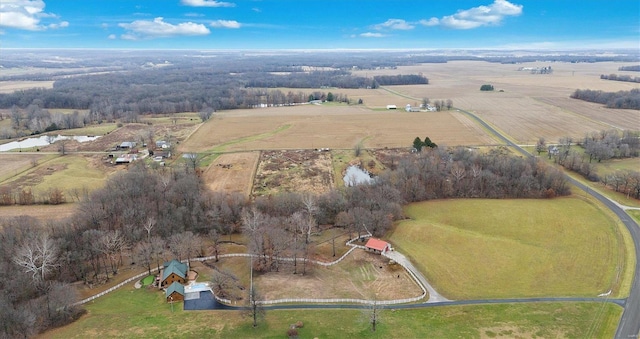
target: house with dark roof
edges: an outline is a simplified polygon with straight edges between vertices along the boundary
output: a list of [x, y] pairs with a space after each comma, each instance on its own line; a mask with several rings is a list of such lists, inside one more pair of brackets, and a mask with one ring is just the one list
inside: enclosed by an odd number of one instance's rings
[[369, 238], [369, 239], [365, 245], [365, 248], [367, 248], [367, 250], [371, 250], [377, 253], [383, 253], [387, 251], [391, 251], [392, 249], [390, 244], [389, 243], [379, 239], [373, 238]]
[[164, 263], [163, 266], [164, 267], [161, 273], [160, 282], [160, 287], [165, 288], [171, 285], [175, 282], [177, 282], [180, 284], [185, 284], [187, 281], [188, 275], [188, 265], [174, 259], [169, 262]]
[[184, 285], [178, 282], [174, 282], [165, 290], [166, 300], [168, 302], [183, 301], [185, 293], [184, 289]]

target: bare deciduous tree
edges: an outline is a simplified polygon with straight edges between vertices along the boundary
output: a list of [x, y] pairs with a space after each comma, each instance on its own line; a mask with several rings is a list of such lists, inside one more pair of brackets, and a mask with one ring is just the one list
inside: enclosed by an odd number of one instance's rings
[[33, 282], [44, 281], [47, 274], [53, 270], [57, 266], [58, 252], [58, 248], [53, 239], [46, 233], [40, 233], [33, 239], [29, 241], [25, 241], [18, 249], [14, 258], [14, 263], [25, 269], [25, 272], [32, 273]]

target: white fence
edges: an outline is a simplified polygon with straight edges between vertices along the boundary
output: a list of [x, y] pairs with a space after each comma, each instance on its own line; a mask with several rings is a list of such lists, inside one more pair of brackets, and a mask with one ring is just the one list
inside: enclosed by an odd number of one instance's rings
[[[349, 303], [366, 304], [370, 305], [374, 304], [387, 305], [409, 303], [421, 300], [426, 296], [427, 290], [416, 276], [413, 271], [404, 265], [404, 263], [398, 263], [407, 271], [422, 290], [422, 295], [416, 297], [403, 299], [375, 301], [374, 300], [354, 299], [342, 298], [326, 299], [293, 298], [273, 300], [257, 301], [257, 303], [265, 305], [288, 303]], [[242, 257], [251, 257], [268, 258], [286, 261], [305, 261], [326, 267], [337, 264], [346, 258], [350, 253], [356, 249], [366, 249], [366, 246], [354, 245], [353, 241], [364, 239], [372, 236], [369, 234], [349, 240], [346, 244], [352, 247], [344, 255], [332, 262], [323, 262], [304, 258], [276, 257], [243, 253], [222, 254], [217, 256], [219, 258]], [[96, 299], [121, 287], [127, 284], [140, 279], [148, 275], [148, 271], [134, 276], [102, 292], [72, 304], [74, 306], [83, 304]], [[189, 259], [192, 261], [204, 261], [216, 259], [216, 256], [209, 256]], [[220, 298], [211, 290], [212, 294], [219, 302], [227, 304], [232, 304], [231, 300]], [[151, 270], [151, 272], [159, 271], [157, 267]]]

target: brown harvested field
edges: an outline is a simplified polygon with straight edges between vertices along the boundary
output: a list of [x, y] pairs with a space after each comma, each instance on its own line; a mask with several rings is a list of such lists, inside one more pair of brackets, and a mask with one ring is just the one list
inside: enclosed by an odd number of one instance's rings
[[51, 220], [62, 220], [71, 216], [76, 211], [77, 205], [73, 203], [66, 203], [68, 204], [54, 205], [37, 205], [21, 206], [17, 205], [9, 206], [0, 206], [0, 218], [11, 218], [25, 215], [33, 217], [43, 222]]
[[15, 91], [36, 88], [43, 88], [48, 89], [53, 88], [54, 81], [0, 81], [0, 93], [11, 93]]
[[19, 174], [28, 169], [33, 167], [43, 160], [47, 156], [43, 154], [31, 153], [18, 153], [4, 154], [0, 153], [0, 183], [10, 178]]
[[461, 114], [453, 111], [421, 113], [408, 113], [401, 110], [393, 111], [375, 112], [361, 106], [304, 105], [302, 106], [259, 109], [237, 110], [217, 113], [215, 118], [202, 125], [191, 137], [180, 145], [179, 150], [200, 152], [211, 151], [236, 151], [261, 150], [334, 148], [349, 149], [361, 141], [365, 148], [409, 147], [416, 136], [424, 137], [428, 136], [440, 145], [483, 145], [496, 143], [485, 132]]
[[[429, 85], [406, 86], [388, 86], [389, 89], [414, 98], [419, 102], [420, 98], [426, 97], [433, 101], [451, 99], [455, 107], [474, 112], [519, 142], [525, 144], [535, 143], [540, 136], [549, 141], [553, 142], [564, 136], [580, 138], [588, 132], [612, 128], [640, 129], [640, 110], [617, 110], [607, 109], [599, 105], [568, 98], [577, 89], [589, 89], [613, 92], [638, 88], [636, 83], [602, 80], [598, 77], [602, 74], [620, 73], [617, 68], [627, 64], [610, 62], [588, 63], [541, 63], [503, 64], [469, 61], [455, 61], [442, 64], [423, 64], [411, 66], [402, 66], [397, 69], [358, 71], [357, 75], [377, 75], [414, 74], [421, 73], [429, 79]], [[517, 71], [521, 67], [543, 67], [552, 66], [553, 74], [532, 74], [528, 71]], [[478, 91], [482, 84], [492, 84], [496, 90], [492, 93]], [[413, 104], [409, 99], [407, 103]]]
[[203, 178], [210, 190], [217, 192], [239, 192], [248, 196], [250, 195], [254, 173], [257, 166], [260, 152], [243, 152], [241, 153], [233, 153], [221, 154], [207, 169], [204, 173]]
[[327, 267], [314, 266], [307, 275], [293, 275], [289, 266], [279, 272], [271, 272], [254, 276], [254, 283], [261, 292], [265, 300], [288, 298], [345, 298], [386, 300], [410, 298], [421, 295], [422, 291], [401, 266], [397, 265], [389, 265], [387, 260], [379, 255], [356, 249], [339, 264]]

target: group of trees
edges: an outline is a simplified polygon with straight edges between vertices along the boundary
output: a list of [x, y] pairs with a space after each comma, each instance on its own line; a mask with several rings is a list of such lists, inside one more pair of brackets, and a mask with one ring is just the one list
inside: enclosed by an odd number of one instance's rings
[[380, 181], [390, 183], [400, 194], [403, 201], [410, 202], [446, 198], [540, 198], [566, 195], [570, 193], [566, 179], [562, 172], [534, 158], [522, 158], [510, 156], [498, 150], [485, 154], [462, 148], [449, 149], [437, 147], [400, 160], [396, 170], [387, 172], [381, 176]]
[[[88, 114], [75, 111], [68, 113], [60, 113], [56, 112], [52, 113], [47, 110], [42, 108], [42, 103], [39, 99], [35, 101], [22, 110], [16, 106], [11, 107], [9, 117], [6, 117], [11, 119], [11, 127], [5, 126], [0, 129], [0, 137], [5, 139], [10, 138], [21, 137], [30, 134], [36, 134], [65, 129], [79, 128], [91, 123]], [[0, 115], [0, 119], [6, 118]]]
[[[67, 199], [63, 191], [59, 188], [55, 187], [51, 188], [47, 191], [40, 194], [34, 194], [31, 188], [26, 187], [24, 188], [14, 189], [8, 186], [2, 186], [0, 189], [0, 206], [7, 206], [16, 204], [19, 205], [47, 204], [56, 205], [67, 202]], [[78, 194], [81, 194], [81, 190], [74, 190], [77, 199], [79, 199]]]
[[[592, 181], [599, 181], [615, 190], [640, 199], [640, 171], [626, 170], [608, 174], [603, 177], [599, 176], [593, 164], [594, 160], [598, 162], [615, 158], [640, 157], [640, 132], [627, 130], [621, 131], [611, 129], [595, 132], [587, 133], [583, 139], [575, 144], [571, 137], [564, 137], [559, 139], [558, 145], [549, 146], [549, 158], [553, 159], [555, 163], [580, 174]], [[583, 147], [583, 152], [574, 150], [575, 145]]]
[[494, 86], [490, 84], [483, 84], [480, 88], [481, 91], [492, 91], [494, 90]]
[[413, 142], [413, 150], [414, 148], [416, 152], [421, 152], [423, 147], [432, 148], [438, 147], [436, 146], [438, 145], [431, 141], [429, 137], [425, 137], [425, 140], [423, 141], [418, 137], [416, 137]]
[[[453, 101], [450, 99], [445, 100], [435, 100], [433, 101], [433, 105], [436, 109], [436, 111], [440, 111], [445, 109], [450, 110], [453, 106]], [[430, 99], [426, 97], [422, 99], [422, 108], [426, 108], [432, 103]]]
[[599, 90], [576, 90], [570, 97], [572, 98], [603, 104], [608, 108], [625, 109], [640, 109], [640, 89], [633, 89], [629, 91], [607, 92]]
[[378, 86], [398, 85], [406, 85], [425, 84], [429, 84], [429, 80], [422, 75], [404, 75], [398, 74], [400, 75], [386, 75], [374, 76], [374, 80]]
[[631, 82], [640, 83], [640, 77], [637, 76], [633, 77], [629, 75], [622, 75], [612, 74], [606, 75], [604, 74], [600, 76], [601, 79], [608, 80], [618, 81]]

